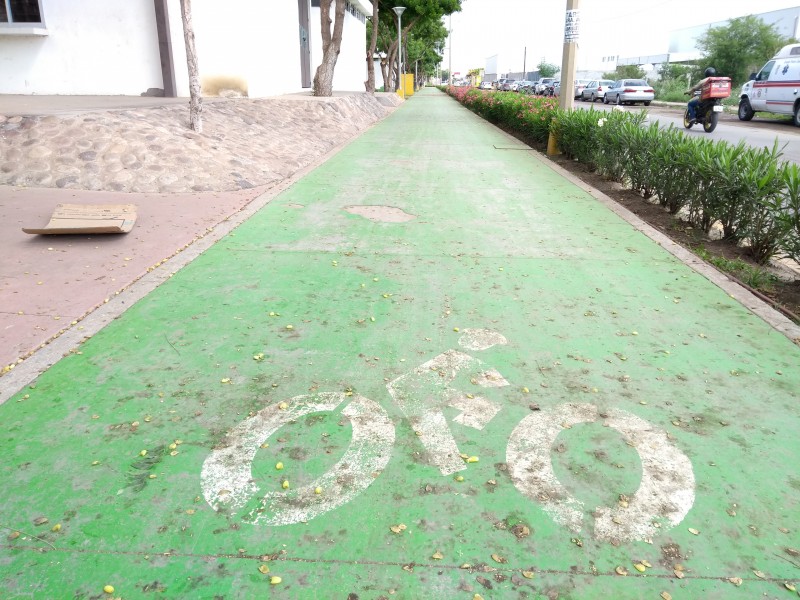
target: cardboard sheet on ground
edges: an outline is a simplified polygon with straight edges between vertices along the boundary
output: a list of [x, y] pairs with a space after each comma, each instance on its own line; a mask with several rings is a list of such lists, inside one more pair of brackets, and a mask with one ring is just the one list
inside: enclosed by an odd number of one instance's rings
[[87, 234], [126, 233], [131, 231], [136, 220], [136, 205], [130, 204], [96, 205], [58, 204], [55, 209], [47, 225], [43, 228], [22, 228], [23, 232], [30, 234]]

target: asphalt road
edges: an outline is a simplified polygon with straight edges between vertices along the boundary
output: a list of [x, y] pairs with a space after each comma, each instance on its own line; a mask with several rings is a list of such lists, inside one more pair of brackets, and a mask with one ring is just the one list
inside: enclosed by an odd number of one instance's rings
[[[783, 156], [785, 160], [800, 163], [800, 128], [796, 128], [788, 117], [784, 120], [759, 117], [758, 113], [751, 122], [741, 122], [735, 114], [723, 114], [716, 130], [710, 134], [705, 133], [699, 125], [685, 132], [688, 134], [736, 143], [742, 140], [755, 147], [772, 146], [776, 139], [783, 148]], [[651, 106], [647, 108], [651, 120], [656, 120], [666, 127], [670, 125], [683, 129], [683, 111], [677, 107]], [[598, 102], [593, 105], [596, 110], [611, 110], [611, 106]], [[592, 104], [576, 101], [575, 107], [589, 110]], [[622, 107], [627, 111], [644, 109], [640, 104], [633, 107]]]

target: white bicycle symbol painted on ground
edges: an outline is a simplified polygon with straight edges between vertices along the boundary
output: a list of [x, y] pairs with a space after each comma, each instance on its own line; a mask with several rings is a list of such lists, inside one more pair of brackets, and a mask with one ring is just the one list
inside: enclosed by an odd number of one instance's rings
[[[368, 487], [389, 462], [395, 441], [395, 427], [383, 406], [365, 397], [340, 393], [318, 393], [298, 396], [266, 407], [227, 433], [226, 446], [213, 450], [202, 466], [201, 481], [204, 497], [214, 509], [236, 513], [246, 511], [245, 520], [273, 526], [307, 522], [351, 501]], [[606, 409], [602, 415], [594, 405], [583, 403], [565, 403], [525, 416], [511, 433], [505, 454], [509, 473], [518, 492], [541, 505], [553, 520], [577, 534], [583, 530], [587, 512], [582, 502], [570, 494], [555, 475], [550, 454], [556, 439], [566, 426], [600, 421], [618, 431], [637, 451], [643, 468], [639, 487], [624, 506], [594, 508], [594, 537], [600, 540], [636, 541], [649, 539], [655, 534], [680, 523], [694, 504], [695, 482], [691, 462], [660, 428], [623, 409]], [[389, 394], [412, 424], [427, 452], [430, 461], [445, 477], [467, 468], [445, 417], [444, 407], [452, 407], [462, 411], [452, 420], [481, 431], [501, 410], [501, 406], [481, 396], [466, 394], [450, 387], [459, 372], [470, 374], [471, 382], [483, 388], [502, 387], [510, 385], [502, 375], [477, 358], [458, 350], [448, 350], [387, 384]], [[332, 410], [349, 401], [341, 413], [352, 425], [352, 439], [343, 456], [331, 469], [307, 485], [295, 489], [263, 492], [252, 477], [252, 462], [260, 446], [281, 427], [306, 415]], [[465, 330], [458, 343], [465, 350], [480, 351], [508, 343], [500, 333], [486, 329]], [[325, 494], [316, 494], [317, 488], [325, 489]]]

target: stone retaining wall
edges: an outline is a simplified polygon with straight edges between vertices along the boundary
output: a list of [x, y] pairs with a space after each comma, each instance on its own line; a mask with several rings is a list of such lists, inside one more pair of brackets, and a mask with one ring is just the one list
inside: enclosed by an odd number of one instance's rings
[[227, 191], [267, 185], [287, 177], [338, 145], [348, 140], [388, 114], [402, 100], [391, 94], [354, 94], [325, 98], [302, 95], [260, 99], [234, 99], [205, 103], [203, 107], [203, 134], [196, 134], [188, 128], [188, 105], [169, 105], [152, 108], [89, 113], [76, 116], [0, 117], [0, 185], [154, 193], [160, 192]]

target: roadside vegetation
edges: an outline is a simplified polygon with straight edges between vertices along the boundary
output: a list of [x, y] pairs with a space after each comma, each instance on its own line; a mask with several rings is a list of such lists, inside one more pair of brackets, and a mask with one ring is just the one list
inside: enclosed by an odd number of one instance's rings
[[735, 271], [758, 287], [773, 282], [759, 265], [765, 265], [773, 258], [788, 257], [800, 262], [800, 166], [782, 160], [777, 142], [772, 148], [752, 148], [741, 142], [737, 144], [688, 136], [674, 127], [663, 129], [656, 124], [644, 125], [645, 113], [589, 110], [562, 111], [555, 99], [451, 87], [445, 90], [471, 110], [504, 129], [540, 147], [546, 144], [551, 133], [555, 136], [560, 150], [566, 158], [579, 161], [587, 169], [634, 192], [645, 201], [659, 205], [669, 214], [708, 236], [716, 235], [740, 248], [756, 265], [756, 269], [742, 269], [739, 263], [720, 262], [717, 266], [727, 271]]

